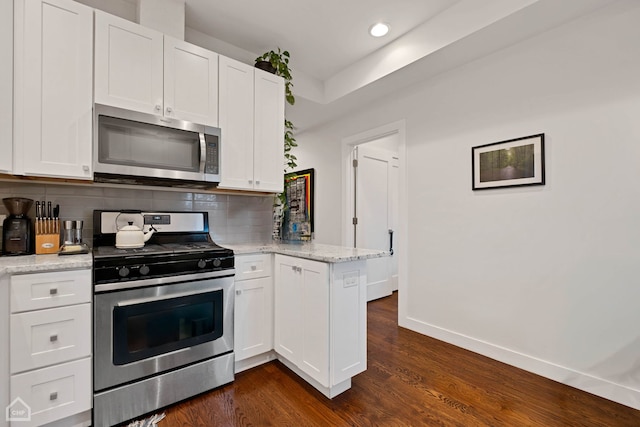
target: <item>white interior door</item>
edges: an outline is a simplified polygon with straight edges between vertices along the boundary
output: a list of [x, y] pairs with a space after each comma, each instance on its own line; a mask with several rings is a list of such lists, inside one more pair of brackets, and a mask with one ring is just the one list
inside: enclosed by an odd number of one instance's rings
[[[385, 250], [390, 250], [391, 233], [397, 213], [397, 187], [398, 183], [397, 158], [391, 151], [374, 147], [376, 144], [368, 143], [354, 147], [354, 156], [357, 160], [357, 165], [354, 169], [355, 177], [355, 206], [357, 222], [355, 226], [355, 246], [361, 248]], [[394, 265], [393, 257], [384, 257], [367, 260], [367, 301], [390, 295], [394, 287], [393, 274]], [[397, 263], [395, 263], [395, 287], [397, 290]]]

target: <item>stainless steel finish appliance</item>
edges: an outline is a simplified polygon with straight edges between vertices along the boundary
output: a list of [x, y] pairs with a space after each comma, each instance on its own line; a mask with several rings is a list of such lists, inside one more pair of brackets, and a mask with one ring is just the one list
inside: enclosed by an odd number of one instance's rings
[[204, 183], [216, 183], [220, 181], [220, 148], [221, 130], [217, 128], [151, 114], [142, 113], [104, 105], [95, 104], [94, 141], [94, 175], [96, 181], [133, 182], [152, 184], [161, 183], [165, 180], [183, 181], [185, 186], [197, 187]]
[[143, 228], [154, 227], [156, 231], [144, 248], [120, 249], [115, 247], [115, 218], [123, 213], [114, 211], [94, 211], [94, 426], [112, 426], [227, 383], [234, 380], [233, 323], [234, 287], [234, 251], [217, 246], [208, 234], [208, 217], [206, 212], [123, 212], [143, 219]]

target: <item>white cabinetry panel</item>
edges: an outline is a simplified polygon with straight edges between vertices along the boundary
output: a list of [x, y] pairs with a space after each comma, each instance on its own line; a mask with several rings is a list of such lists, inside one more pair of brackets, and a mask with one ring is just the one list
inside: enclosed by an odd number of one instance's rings
[[0, 4], [0, 150], [3, 154], [0, 158], [0, 173], [11, 173], [13, 169], [13, 87], [13, 1], [2, 1]]
[[272, 255], [268, 254], [257, 254], [253, 255], [238, 255], [235, 260], [236, 268], [236, 288], [234, 318], [234, 349], [236, 362], [250, 358], [273, 350], [273, 280], [271, 274]]
[[24, 426], [39, 426], [91, 409], [92, 405], [91, 358], [86, 358], [76, 361], [12, 376], [10, 385], [11, 389], [11, 401], [18, 397], [28, 404], [31, 410], [31, 420], [16, 422], [15, 425]]
[[10, 354], [11, 374], [67, 361], [91, 355], [91, 340], [87, 339], [91, 334], [91, 304], [86, 303], [67, 307], [33, 311], [11, 315], [10, 322], [11, 343]]
[[222, 132], [221, 160], [222, 166], [220, 188], [224, 188], [270, 192], [279, 192], [283, 190], [284, 148], [284, 82], [282, 78], [228, 58], [220, 56], [220, 99], [219, 113]]
[[28, 274], [11, 276], [10, 282], [11, 290], [11, 312], [16, 313], [22, 311], [56, 307], [87, 302], [91, 302], [92, 294], [91, 270], [71, 270], [67, 271]]
[[127, 109], [184, 120], [211, 126], [218, 126], [218, 54], [171, 37], [133, 22], [96, 10], [95, 102]]
[[276, 255], [275, 294], [275, 350], [297, 366], [325, 387], [329, 387], [329, 277], [328, 264], [309, 260], [279, 255]]
[[164, 115], [206, 125], [217, 126], [218, 122], [218, 55], [210, 51], [180, 40], [164, 35]]
[[219, 92], [219, 109], [220, 127], [222, 132], [221, 157], [221, 171], [222, 177], [220, 187], [239, 189], [253, 189], [253, 145], [254, 131], [253, 127], [254, 119], [254, 71], [253, 67], [235, 60], [220, 56], [219, 77], [220, 81]]
[[284, 171], [284, 117], [285, 101], [284, 96], [285, 92], [283, 79], [274, 75], [258, 69], [254, 69], [255, 75], [255, 92], [254, 171], [255, 189], [261, 191], [282, 192], [284, 185], [283, 175]]
[[95, 23], [95, 102], [153, 114], [163, 114], [163, 35], [159, 32], [139, 25], [130, 21], [96, 10]]
[[15, 62], [15, 157], [14, 172], [18, 174], [92, 179], [91, 170], [93, 27], [93, 9], [70, 0], [37, 0], [16, 3]]

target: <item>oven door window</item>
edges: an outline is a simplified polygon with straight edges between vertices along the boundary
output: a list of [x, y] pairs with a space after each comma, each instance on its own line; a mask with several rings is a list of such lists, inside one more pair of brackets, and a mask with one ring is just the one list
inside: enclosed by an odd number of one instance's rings
[[223, 300], [222, 289], [211, 292], [118, 306], [113, 308], [113, 335], [114, 339], [113, 354], [113, 365], [123, 365], [155, 356], [193, 346], [220, 338], [223, 333]]

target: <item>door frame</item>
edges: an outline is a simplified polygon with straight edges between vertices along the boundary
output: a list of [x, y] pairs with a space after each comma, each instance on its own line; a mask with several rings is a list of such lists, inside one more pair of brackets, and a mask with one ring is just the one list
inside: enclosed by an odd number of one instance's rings
[[404, 279], [407, 271], [406, 260], [408, 210], [407, 205], [408, 201], [407, 188], [406, 165], [407, 158], [406, 151], [406, 123], [403, 119], [343, 138], [341, 145], [342, 172], [341, 235], [342, 246], [353, 247], [353, 209], [354, 187], [351, 158], [351, 153], [354, 147], [392, 134], [398, 134], [399, 169], [398, 174], [399, 187], [398, 226], [399, 230], [398, 237], [394, 236], [394, 247], [398, 248], [401, 256], [398, 260], [398, 290], [405, 289]]

